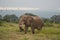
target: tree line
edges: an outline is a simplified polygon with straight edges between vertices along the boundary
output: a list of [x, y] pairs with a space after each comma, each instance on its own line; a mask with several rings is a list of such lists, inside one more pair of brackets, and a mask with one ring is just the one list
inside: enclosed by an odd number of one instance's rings
[[2, 17], [2, 15], [0, 15], [0, 24], [5, 21], [5, 22], [9, 22], [18, 23], [19, 18], [15, 15], [14, 14], [10, 15], [6, 14], [8, 15], [6, 15]]
[[[11, 22], [18, 23], [18, 22], [20, 18], [13, 14], [9, 15], [8, 14], [2, 17], [2, 15], [0, 15], [0, 24], [2, 21]], [[41, 18], [45, 21], [43, 22], [47, 22], [54, 23], [52, 22], [56, 23], [60, 23], [60, 15], [53, 15], [50, 19], [46, 18]], [[31, 13], [25, 13], [25, 15], [28, 15], [37, 16]]]

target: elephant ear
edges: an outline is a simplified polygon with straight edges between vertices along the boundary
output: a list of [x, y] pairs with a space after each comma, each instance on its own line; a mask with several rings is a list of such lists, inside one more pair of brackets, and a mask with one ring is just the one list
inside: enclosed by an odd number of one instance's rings
[[30, 15], [28, 18], [27, 16], [27, 19], [26, 24], [29, 25], [32, 23], [33, 19]]

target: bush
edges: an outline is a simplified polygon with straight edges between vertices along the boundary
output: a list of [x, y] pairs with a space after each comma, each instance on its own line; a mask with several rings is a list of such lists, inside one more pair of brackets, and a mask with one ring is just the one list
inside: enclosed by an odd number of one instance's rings
[[0, 26], [2, 26], [2, 21], [0, 21]]

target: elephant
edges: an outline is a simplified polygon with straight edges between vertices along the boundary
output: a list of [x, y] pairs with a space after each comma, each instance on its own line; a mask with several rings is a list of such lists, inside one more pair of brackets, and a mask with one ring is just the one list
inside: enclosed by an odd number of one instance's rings
[[[43, 20], [38, 16], [25, 15], [23, 15], [20, 17], [19, 24], [20, 31], [25, 31], [25, 34], [27, 33], [28, 27], [32, 27], [31, 28], [33, 35], [35, 33], [34, 30], [36, 29], [41, 30], [44, 24]], [[25, 25], [25, 30], [23, 28], [22, 30], [22, 25]]]

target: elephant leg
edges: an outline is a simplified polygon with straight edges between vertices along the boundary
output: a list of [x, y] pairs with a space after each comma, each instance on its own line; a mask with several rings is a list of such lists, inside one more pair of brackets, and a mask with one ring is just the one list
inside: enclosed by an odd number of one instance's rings
[[40, 27], [40, 30], [42, 30], [42, 24]]
[[28, 26], [25, 26], [25, 34], [26, 34], [28, 30]]
[[40, 29], [41, 31], [42, 29], [42, 25]]
[[20, 28], [19, 26], [20, 32], [24, 31], [21, 26]]
[[35, 30], [34, 27], [31, 27], [32, 33], [34, 34], [35, 33], [34, 30]]
[[42, 26], [40, 24], [37, 29], [40, 30], [42, 30]]

